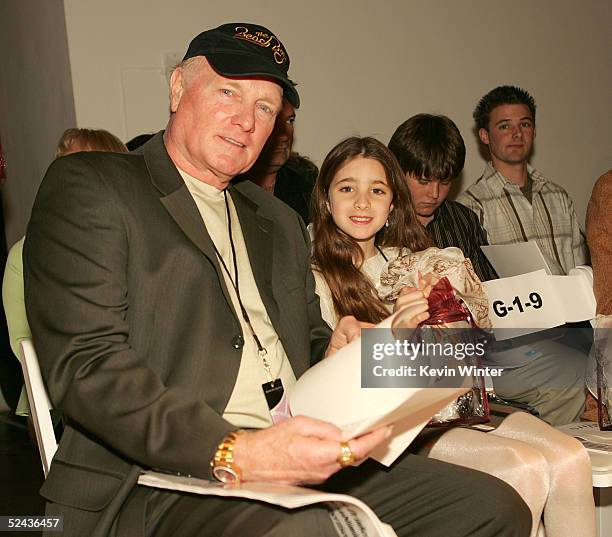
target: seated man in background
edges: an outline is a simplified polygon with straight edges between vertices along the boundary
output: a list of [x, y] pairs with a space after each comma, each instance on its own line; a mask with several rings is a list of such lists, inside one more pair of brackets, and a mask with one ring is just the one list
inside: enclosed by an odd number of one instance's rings
[[[19, 357], [19, 342], [23, 339], [28, 339], [32, 337], [26, 314], [24, 299], [24, 285], [22, 252], [25, 236], [13, 245], [8, 254], [2, 286], [2, 297], [8, 328], [11, 348], [15, 356]], [[63, 133], [58, 142], [55, 154], [57, 158], [81, 151], [94, 151], [126, 153], [127, 148], [116, 136], [105, 130], [100, 129], [70, 128]], [[24, 386], [21, 391], [15, 414], [25, 416], [29, 416], [30, 409]]]
[[[536, 106], [534, 98], [524, 89], [514, 86], [498, 86], [482, 97], [474, 110], [473, 115], [480, 141], [487, 147], [491, 160], [486, 165], [482, 176], [458, 197], [458, 201], [475, 211], [485, 229], [490, 244], [509, 244], [535, 240], [552, 275], [567, 275], [575, 266], [589, 264], [589, 253], [585, 236], [579, 224], [572, 200], [561, 186], [547, 179], [528, 163], [533, 151], [536, 129]], [[586, 322], [570, 324], [560, 340], [586, 354], [593, 338], [590, 325]]]
[[[487, 244], [486, 235], [473, 212], [460, 204], [446, 200], [452, 180], [457, 177], [463, 168], [465, 156], [464, 142], [456, 125], [448, 117], [422, 114], [412, 117], [397, 128], [388, 145], [398, 160], [405, 174], [418, 218], [430, 233], [436, 245], [441, 248], [452, 246], [460, 248], [471, 261], [480, 280], [495, 279], [497, 275], [480, 249], [480, 244]], [[494, 358], [497, 366], [504, 367], [504, 374], [493, 379], [496, 394], [503, 398], [528, 405], [544, 420], [554, 425], [561, 425], [578, 419], [584, 407], [585, 397], [584, 381], [585, 355], [554, 341], [550, 341], [544, 338], [524, 346], [516, 341], [502, 353], [490, 353], [489, 358]]]
[[491, 244], [508, 244], [532, 240], [537, 242], [552, 274], [561, 275], [568, 274], [572, 268], [589, 263], [589, 258], [585, 237], [579, 225], [572, 201], [563, 188], [549, 180], [528, 164], [533, 148], [535, 136], [536, 106], [533, 98], [526, 90], [512, 86], [500, 86], [487, 93], [479, 102], [473, 113], [480, 141], [487, 146], [491, 159], [486, 165], [482, 176], [458, 197], [458, 201], [476, 212]]
[[388, 470], [369, 460], [357, 467], [343, 468], [366, 456], [391, 433], [386, 426], [344, 443], [336, 425], [303, 416], [281, 418], [268, 396], [290, 388], [311, 365], [359, 336], [360, 324], [352, 317], [343, 317], [332, 334], [322, 319], [310, 265], [310, 247], [305, 227], [296, 212], [247, 180], [233, 187], [231, 179], [250, 170], [271, 132], [284, 98], [298, 108], [299, 96], [288, 75], [289, 58], [280, 40], [266, 28], [248, 23], [234, 23], [201, 33], [193, 39], [182, 62], [170, 77], [170, 117], [166, 129], [130, 155], [83, 153], [53, 162], [37, 195], [24, 246], [26, 306], [43, 372], [53, 403], [61, 407], [68, 422], [41, 493], [48, 501], [47, 514], [64, 515], [64, 537], [95, 535], [214, 537], [228, 535], [312, 537], [338, 535], [327, 510], [321, 506], [290, 510], [251, 500], [192, 495], [137, 486], [142, 468], [155, 468], [228, 483], [259, 481], [296, 484], [309, 483], [360, 497], [401, 536], [521, 537], [529, 535], [531, 514], [513, 489], [493, 477], [436, 461], [406, 456]]
[[460, 248], [466, 257], [470, 259], [479, 278], [483, 281], [497, 278], [495, 271], [479, 247], [488, 244], [485, 232], [479, 223], [476, 214], [459, 203], [447, 199], [453, 180], [457, 178], [463, 169], [466, 153], [463, 138], [453, 121], [443, 115], [418, 114], [408, 119], [397, 128], [388, 144], [390, 149], [397, 159], [405, 175], [417, 216], [432, 238], [436, 247], [443, 248], [452, 246]]
[[257, 161], [247, 173], [236, 178], [235, 183], [247, 179], [253, 182], [290, 206], [301, 216], [305, 224], [310, 223], [310, 199], [318, 171], [316, 165], [306, 158], [292, 152], [294, 136], [294, 127], [296, 115], [295, 109], [288, 100], [284, 99], [282, 108], [276, 119], [275, 126], [262, 151]]

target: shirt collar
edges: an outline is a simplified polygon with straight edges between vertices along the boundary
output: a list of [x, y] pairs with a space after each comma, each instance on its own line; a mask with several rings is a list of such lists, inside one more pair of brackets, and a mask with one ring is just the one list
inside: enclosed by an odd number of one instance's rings
[[[486, 182], [492, 188], [494, 192], [498, 193], [507, 187], [511, 189], [519, 189], [520, 187], [506, 179], [500, 172], [496, 170], [491, 161], [488, 161], [483, 172], [482, 180]], [[535, 193], [539, 191], [546, 181], [543, 175], [529, 164], [527, 164], [528, 175], [532, 179], [533, 183], [532, 191]]]
[[425, 229], [429, 228], [429, 226], [443, 218], [447, 211], [446, 206], [446, 201], [448, 200], [444, 200], [440, 206], [434, 211], [432, 220], [431, 220], [425, 225]]
[[217, 188], [196, 178], [180, 168], [177, 168], [187, 187], [191, 194], [210, 201], [224, 201], [224, 191]]

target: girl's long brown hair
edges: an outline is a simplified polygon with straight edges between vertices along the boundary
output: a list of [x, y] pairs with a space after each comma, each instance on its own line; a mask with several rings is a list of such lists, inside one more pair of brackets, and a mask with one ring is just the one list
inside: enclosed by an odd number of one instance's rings
[[330, 185], [338, 170], [350, 160], [359, 156], [376, 160], [383, 166], [393, 197], [392, 202], [394, 207], [388, 217], [388, 226], [383, 226], [375, 238], [375, 245], [382, 247], [407, 248], [411, 251], [422, 251], [431, 245], [431, 240], [417, 219], [403, 172], [392, 153], [379, 141], [370, 137], [350, 137], [336, 145], [325, 158], [313, 190], [313, 226], [314, 230], [313, 267], [323, 275], [330, 289], [335, 310], [338, 316], [352, 315], [361, 321], [376, 323], [386, 318], [389, 314], [368, 277], [359, 270], [364, 261], [362, 250], [356, 241], [338, 228], [334, 222], [328, 206]]

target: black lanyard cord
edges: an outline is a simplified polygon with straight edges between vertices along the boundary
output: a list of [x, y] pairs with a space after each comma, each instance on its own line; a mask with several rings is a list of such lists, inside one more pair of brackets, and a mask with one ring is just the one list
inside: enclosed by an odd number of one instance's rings
[[377, 245], [376, 244], [376, 248], [382, 256], [386, 263], [387, 261], [388, 263], [388, 259], [381, 248]]
[[249, 328], [257, 346], [259, 356], [261, 357], [266, 374], [272, 379], [270, 364], [267, 359], [267, 351], [260, 341], [253, 327], [245, 307], [242, 301], [239, 288], [239, 276], [237, 262], [237, 257], [233, 238], [232, 227], [232, 223], [229, 204], [226, 190], [223, 191], [226, 210], [228, 231], [234, 271], [234, 279], [213, 240], [211, 239], [213, 247], [218, 259], [229, 279], [235, 291], [243, 319]]

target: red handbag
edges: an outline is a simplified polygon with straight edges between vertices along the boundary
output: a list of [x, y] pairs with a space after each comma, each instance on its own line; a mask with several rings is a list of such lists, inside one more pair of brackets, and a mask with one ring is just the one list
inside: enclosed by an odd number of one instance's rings
[[[459, 343], [476, 343], [477, 328], [469, 311], [462, 302], [458, 300], [448, 279], [444, 276], [433, 287], [428, 298], [430, 318], [419, 324], [416, 334], [420, 341], [427, 343], [439, 343], [455, 345]], [[429, 422], [429, 426], [440, 426], [463, 425], [488, 422], [490, 418], [490, 412], [486, 393], [484, 375], [471, 375], [472, 385], [469, 391], [462, 395], [435, 414]], [[482, 367], [481, 361], [478, 355], [465, 355], [462, 359], [467, 366], [472, 365], [478, 368]], [[451, 356], [448, 360], [456, 360], [455, 356]]]

